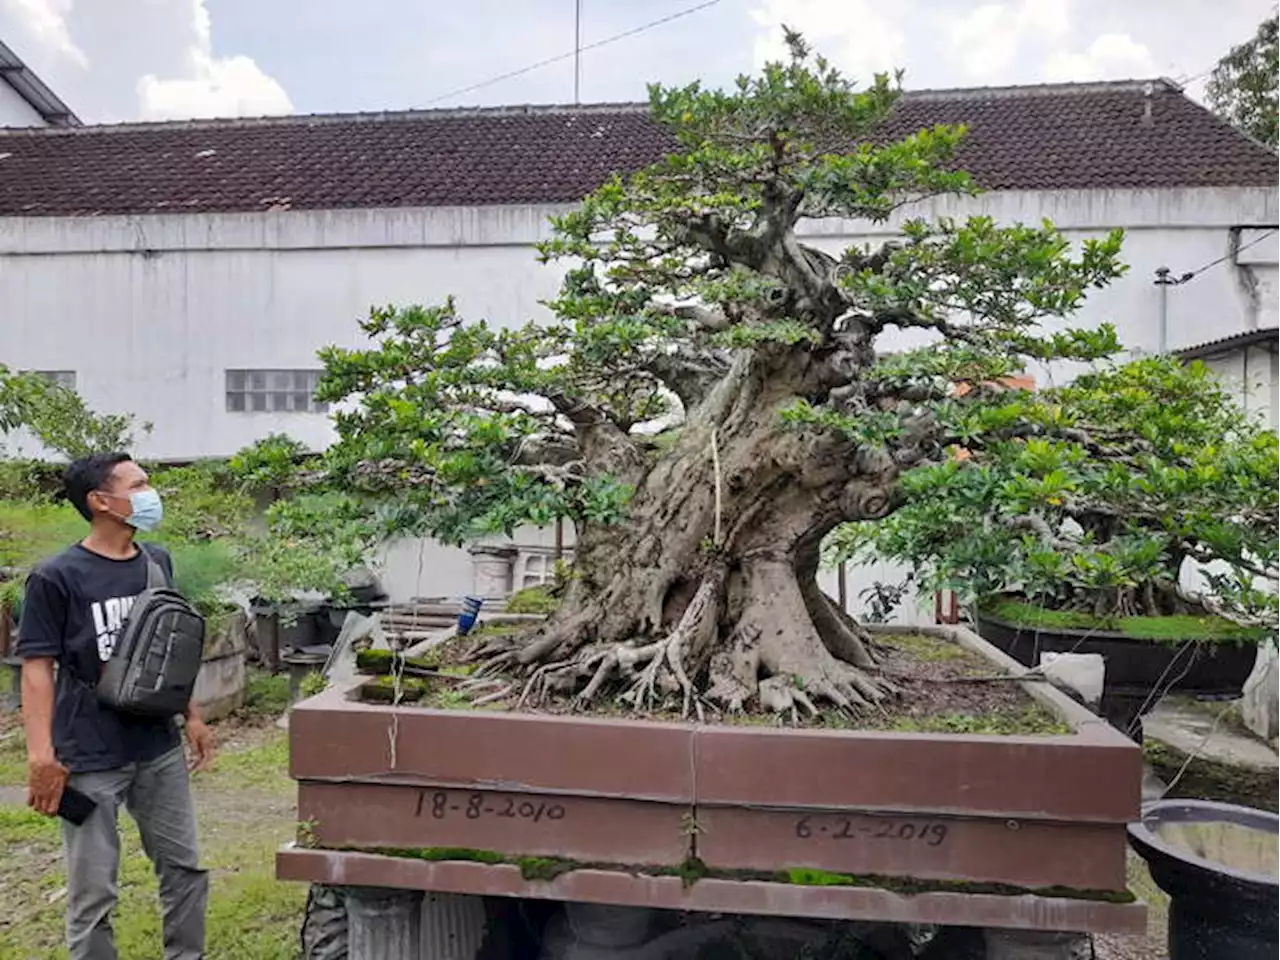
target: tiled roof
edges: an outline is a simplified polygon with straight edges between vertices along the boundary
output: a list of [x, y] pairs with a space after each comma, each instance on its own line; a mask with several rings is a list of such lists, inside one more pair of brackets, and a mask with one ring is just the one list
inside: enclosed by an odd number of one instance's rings
[[[645, 107], [633, 104], [574, 107], [527, 107], [92, 126], [69, 129], [0, 130], [0, 216], [39, 216], [574, 202], [614, 173], [634, 170], [660, 157], [672, 144], [667, 132], [648, 118]], [[970, 129], [957, 162], [988, 189], [1161, 188], [1201, 186], [1268, 186], [1276, 184], [1277, 155], [1228, 127], [1164, 81], [915, 92], [904, 95], [876, 139], [900, 136], [937, 123], [966, 123]]]
[[1280, 339], [1280, 331], [1275, 326], [1236, 334], [1176, 350], [1175, 355], [1179, 358], [1187, 361], [1207, 358], [1237, 350], [1245, 349], [1257, 345], [1269, 345], [1274, 352]]

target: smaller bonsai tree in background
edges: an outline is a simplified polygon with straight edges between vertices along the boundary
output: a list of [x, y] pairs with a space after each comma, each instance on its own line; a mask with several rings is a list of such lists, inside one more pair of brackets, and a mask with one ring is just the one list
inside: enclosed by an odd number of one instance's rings
[[89, 408], [77, 392], [38, 372], [16, 372], [0, 363], [0, 439], [23, 430], [48, 451], [69, 460], [105, 450], [130, 449], [136, 428], [149, 433], [150, 424], [139, 425], [132, 416], [125, 414], [98, 414]]
[[[916, 470], [903, 478], [904, 507], [880, 523], [845, 525], [832, 538], [837, 559], [880, 557], [909, 566], [911, 580], [923, 591], [954, 590], [967, 601], [990, 606], [1001, 599], [1012, 620], [1035, 615], [1018, 602], [1044, 610], [1043, 626], [1114, 626], [1126, 618], [1162, 618], [1141, 623], [1143, 636], [1208, 639], [1263, 635], [1275, 629], [1277, 558], [1277, 436], [1246, 415], [1205, 366], [1152, 357], [1084, 375], [1067, 386], [1040, 392], [1008, 390], [1004, 404], [980, 410], [968, 436], [960, 439], [968, 454]], [[1203, 591], [1184, 589], [1187, 563], [1202, 564]], [[1009, 434], [988, 429], [998, 422], [1021, 424]]]
[[[165, 522], [153, 537], [173, 552], [179, 588], [209, 617], [218, 618], [228, 610], [231, 592], [249, 592], [269, 601], [286, 601], [301, 592], [342, 593], [344, 573], [363, 562], [379, 544], [363, 513], [357, 515], [335, 494], [304, 494], [259, 510], [257, 501], [263, 494], [273, 497], [291, 489], [305, 476], [303, 447], [286, 437], [273, 436], [241, 452], [227, 464], [213, 460], [183, 467], [146, 465], [165, 502]], [[58, 501], [63, 463], [0, 456], [0, 605], [19, 607], [26, 573], [35, 563], [83, 537], [84, 520], [68, 504]], [[132, 449], [135, 430], [150, 431], [129, 414], [102, 414], [91, 409], [75, 391], [37, 372], [18, 373], [0, 365], [0, 439], [16, 436], [39, 443], [43, 452], [68, 460], [95, 452]]]

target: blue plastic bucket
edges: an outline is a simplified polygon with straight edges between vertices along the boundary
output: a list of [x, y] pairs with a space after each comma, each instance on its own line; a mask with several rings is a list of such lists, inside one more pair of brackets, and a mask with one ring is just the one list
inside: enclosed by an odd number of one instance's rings
[[483, 598], [469, 596], [464, 598], [461, 611], [457, 621], [457, 634], [462, 635], [467, 635], [475, 625], [484, 601]]

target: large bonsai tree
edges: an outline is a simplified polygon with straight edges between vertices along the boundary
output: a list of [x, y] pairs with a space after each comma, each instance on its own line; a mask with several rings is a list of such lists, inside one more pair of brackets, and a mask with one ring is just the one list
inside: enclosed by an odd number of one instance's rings
[[[728, 91], [651, 87], [651, 115], [674, 133], [676, 152], [646, 170], [608, 182], [556, 223], [541, 256], [568, 264], [551, 319], [508, 330], [458, 316], [453, 305], [376, 309], [362, 328], [376, 343], [367, 350], [327, 349], [321, 397], [341, 406], [329, 472], [342, 489], [376, 500], [391, 523], [453, 542], [565, 516], [577, 529], [573, 573], [560, 608], [535, 636], [489, 643], [490, 666], [524, 678], [526, 696], [624, 697], [638, 708], [662, 701], [690, 712], [706, 702], [736, 710], [753, 700], [779, 711], [866, 705], [889, 691], [859, 630], [821, 592], [816, 581], [822, 540], [837, 524], [883, 518], [899, 504], [899, 477], [919, 465], [944, 459], [954, 438], [1012, 426], [981, 412], [1001, 400], [986, 384], [1020, 370], [1025, 357], [1094, 359], [1116, 347], [1111, 329], [1041, 333], [1041, 321], [1070, 316], [1087, 293], [1118, 275], [1119, 233], [1072, 247], [1051, 225], [998, 227], [991, 219], [904, 221], [899, 239], [829, 252], [801, 227], [826, 217], [880, 224], [927, 197], [977, 192], [972, 179], [951, 166], [964, 129], [939, 126], [890, 143], [877, 137], [899, 94], [885, 75], [862, 93], [792, 35], [790, 63], [772, 65]], [[918, 331], [925, 346], [885, 356], [876, 347], [892, 330]]]
[[[1005, 399], [1005, 416], [1023, 422], [1024, 430], [973, 438], [976, 455], [918, 469], [904, 481], [904, 506], [885, 522], [843, 526], [831, 540], [838, 555], [887, 558], [907, 565], [915, 585], [925, 590], [950, 589], [975, 602], [1012, 590], [1039, 607], [1105, 621], [1130, 617], [1221, 616], [1242, 626], [1275, 628], [1277, 566], [1280, 561], [1277, 486], [1279, 468], [1277, 434], [1246, 413], [1203, 364], [1185, 365], [1172, 358], [1148, 358], [1080, 376], [1067, 386], [1036, 394], [1010, 390]], [[1188, 589], [1184, 575], [1189, 562], [1204, 565], [1205, 590]]]

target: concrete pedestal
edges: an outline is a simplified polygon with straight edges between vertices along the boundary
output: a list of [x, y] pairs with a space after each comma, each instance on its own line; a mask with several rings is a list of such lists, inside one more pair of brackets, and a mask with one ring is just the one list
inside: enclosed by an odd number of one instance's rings
[[987, 960], [1091, 960], [1093, 953], [1090, 937], [1085, 934], [1059, 932], [987, 929], [985, 933]]
[[347, 911], [349, 960], [423, 960], [421, 949], [422, 892], [374, 887], [347, 887], [343, 890]]

